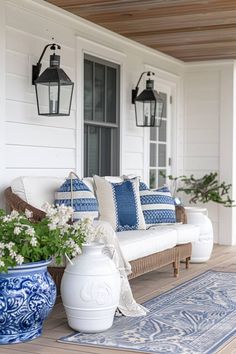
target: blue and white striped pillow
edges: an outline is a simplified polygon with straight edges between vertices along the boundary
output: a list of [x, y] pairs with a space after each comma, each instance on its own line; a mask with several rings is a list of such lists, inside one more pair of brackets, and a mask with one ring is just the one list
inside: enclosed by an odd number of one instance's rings
[[64, 205], [73, 207], [74, 211], [73, 218], [74, 221], [79, 219], [88, 217], [93, 218], [98, 218], [98, 203], [93, 193], [83, 181], [75, 174], [71, 172], [66, 180], [59, 189], [55, 192], [55, 204], [60, 205], [64, 204]]
[[96, 193], [99, 205], [99, 209], [100, 215], [99, 219], [110, 223], [115, 231], [124, 231], [129, 230], [144, 229], [146, 228], [143, 214], [142, 212], [139, 194], [139, 180], [137, 179], [128, 180], [120, 183], [112, 183], [108, 181], [104, 178], [98, 176], [94, 176], [94, 180], [96, 187]]
[[145, 222], [148, 225], [158, 224], [165, 223], [176, 223], [176, 218], [174, 201], [168, 188], [167, 187], [163, 187], [155, 190], [151, 190], [147, 187], [145, 183], [140, 182], [139, 187], [141, 204]]

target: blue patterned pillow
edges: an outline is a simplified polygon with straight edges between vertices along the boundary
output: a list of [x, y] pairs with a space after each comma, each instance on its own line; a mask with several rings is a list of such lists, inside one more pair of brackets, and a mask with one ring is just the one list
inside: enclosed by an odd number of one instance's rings
[[176, 218], [174, 201], [168, 188], [167, 187], [163, 187], [155, 190], [151, 190], [147, 187], [145, 183], [140, 182], [139, 187], [140, 193], [140, 197], [142, 209], [145, 221], [147, 225], [157, 224], [164, 223], [176, 223]]
[[108, 181], [104, 178], [98, 176], [94, 176], [94, 179], [96, 187], [96, 193], [99, 205], [99, 209], [100, 215], [99, 219], [110, 223], [115, 231], [121, 231], [141, 229], [145, 229], [145, 222], [141, 207], [139, 195], [139, 183], [138, 179], [134, 179], [125, 181], [120, 183], [112, 183]]
[[87, 217], [93, 218], [98, 218], [98, 204], [96, 199], [93, 193], [81, 179], [75, 174], [72, 171], [69, 176], [59, 189], [55, 192], [55, 204], [59, 205], [64, 204], [64, 205], [73, 207], [74, 211], [73, 220], [76, 220]]

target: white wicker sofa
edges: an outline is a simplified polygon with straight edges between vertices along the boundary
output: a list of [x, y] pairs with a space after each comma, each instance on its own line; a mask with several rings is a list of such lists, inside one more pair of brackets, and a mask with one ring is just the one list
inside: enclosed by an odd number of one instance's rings
[[[154, 229], [129, 231], [123, 231], [117, 233], [121, 248], [126, 259], [131, 263], [132, 271], [130, 278], [133, 278], [153, 270], [169, 264], [173, 264], [175, 277], [179, 274], [179, 266], [180, 260], [185, 259], [186, 263], [186, 268], [188, 268], [189, 262], [191, 255], [191, 243], [199, 240], [199, 227], [194, 225], [190, 225], [186, 223], [186, 217], [184, 213], [184, 208], [178, 210], [177, 216], [177, 220], [184, 223], [178, 224], [159, 226]], [[33, 211], [36, 221], [45, 216], [41, 206], [46, 202], [53, 203], [54, 199], [55, 191], [61, 186], [65, 179], [58, 177], [23, 176], [19, 177], [12, 181], [11, 186], [5, 190], [6, 201], [10, 208], [23, 212], [26, 208]], [[52, 267], [51, 272], [58, 286], [59, 287], [64, 268]], [[93, 191], [93, 178], [86, 178], [82, 181]], [[120, 177], [109, 177], [110, 181], [115, 182], [121, 181]], [[181, 220], [178, 215], [181, 215]]]

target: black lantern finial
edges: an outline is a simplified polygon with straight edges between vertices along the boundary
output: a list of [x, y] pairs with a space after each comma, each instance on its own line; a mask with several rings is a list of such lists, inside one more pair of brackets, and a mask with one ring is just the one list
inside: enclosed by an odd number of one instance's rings
[[[163, 99], [161, 97], [154, 88], [154, 80], [150, 80], [150, 75], [155, 75], [155, 73], [148, 71], [141, 74], [135, 89], [132, 90], [132, 102], [135, 106], [136, 125], [142, 127], [160, 127], [163, 115], [163, 111], [164, 105]], [[144, 90], [138, 95], [139, 88], [139, 84], [144, 74], [146, 74], [149, 78], [146, 82], [146, 89]]]
[[[45, 46], [43, 51], [37, 63], [37, 65], [33, 65], [32, 72], [32, 84], [35, 85], [38, 113], [39, 115], [48, 116], [69, 116], [70, 114], [71, 104], [73, 92], [74, 84], [67, 75], [64, 70], [60, 68], [60, 56], [55, 54], [56, 49], [61, 49], [60, 45], [53, 43]], [[50, 65], [40, 76], [41, 66], [42, 66], [41, 62], [46, 51], [48, 47], [55, 52], [50, 56]]]

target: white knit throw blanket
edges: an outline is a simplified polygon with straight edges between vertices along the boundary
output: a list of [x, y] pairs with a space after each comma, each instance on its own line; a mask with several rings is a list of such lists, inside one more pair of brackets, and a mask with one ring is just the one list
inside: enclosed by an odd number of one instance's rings
[[100, 221], [94, 223], [94, 225], [100, 234], [99, 240], [94, 241], [105, 243], [104, 252], [112, 259], [118, 270], [120, 274], [121, 282], [121, 291], [119, 304], [118, 308], [123, 315], [133, 317], [144, 316], [147, 314], [148, 310], [144, 307], [136, 302], [133, 296], [131, 288], [129, 283], [128, 276], [131, 272], [131, 267], [128, 261], [124, 257], [117, 238], [116, 234], [109, 223]]

